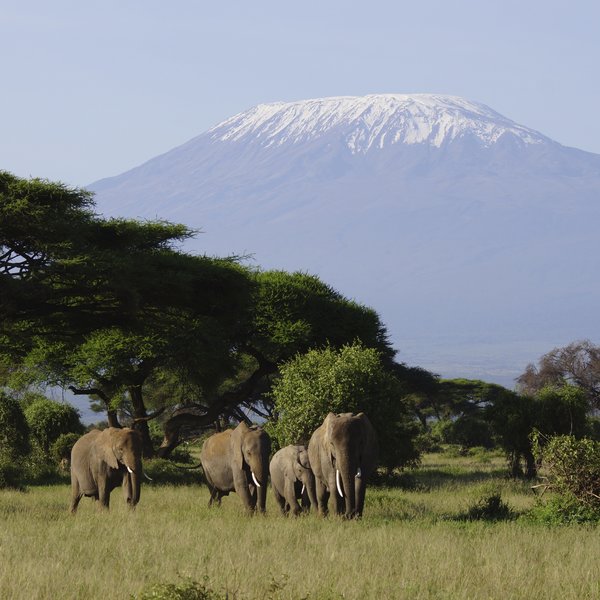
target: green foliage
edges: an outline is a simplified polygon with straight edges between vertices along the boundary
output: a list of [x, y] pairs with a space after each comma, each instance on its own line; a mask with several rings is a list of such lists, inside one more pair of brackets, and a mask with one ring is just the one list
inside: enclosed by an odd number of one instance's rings
[[289, 273], [281, 271], [256, 272], [257, 284], [253, 309], [253, 328], [249, 342], [269, 360], [279, 363], [307, 350], [328, 344], [335, 348], [359, 339], [365, 346], [377, 348], [387, 360], [392, 358], [394, 353], [389, 344], [386, 331], [376, 312], [346, 298], [315, 276], [304, 273]]
[[131, 596], [131, 600], [217, 600], [229, 598], [227, 594], [222, 595], [211, 589], [209, 585], [208, 577], [205, 577], [202, 583], [186, 577], [183, 583], [178, 584], [168, 583], [159, 583], [148, 586], [139, 594]]
[[76, 441], [81, 437], [80, 433], [71, 432], [69, 433], [63, 433], [51, 444], [51, 455], [55, 462], [58, 463], [65, 460], [70, 460], [72, 448]]
[[573, 498], [581, 505], [591, 508], [600, 514], [600, 442], [586, 438], [578, 439], [570, 435], [554, 436], [549, 439], [545, 445], [541, 444], [541, 434], [537, 431], [533, 437], [534, 450], [538, 459], [542, 459], [548, 474], [548, 481], [553, 491], [563, 496]]
[[23, 411], [19, 402], [0, 390], [0, 457], [4, 457], [9, 461], [14, 461], [23, 457], [28, 454], [30, 450], [29, 437], [29, 428]]
[[581, 503], [573, 496], [569, 494], [551, 494], [545, 499], [539, 499], [535, 506], [523, 517], [525, 521], [547, 525], [557, 526], [562, 525], [570, 525], [592, 523], [596, 523], [600, 521], [600, 510]]
[[380, 353], [376, 349], [366, 348], [359, 343], [343, 346], [338, 350], [328, 347], [321, 350], [312, 350], [303, 355], [298, 355], [280, 368], [281, 377], [275, 383], [272, 393], [274, 398], [277, 420], [268, 424], [269, 432], [280, 447], [294, 443], [307, 443], [313, 431], [318, 427], [329, 412], [366, 412], [379, 436], [381, 462], [387, 466], [407, 465], [418, 458], [415, 441], [419, 426], [410, 416], [409, 410], [402, 398], [402, 389], [397, 379], [383, 366]]
[[512, 519], [515, 516], [513, 511], [507, 503], [503, 501], [500, 492], [495, 491], [484, 495], [471, 504], [465, 512], [458, 518], [462, 520], [473, 521], [479, 520], [490, 521], [496, 521]]
[[22, 489], [23, 477], [23, 470], [21, 466], [17, 464], [9, 458], [3, 455], [0, 455], [0, 489], [10, 488], [15, 489]]
[[56, 402], [46, 398], [40, 398], [25, 408], [25, 414], [30, 430], [31, 438], [45, 457], [49, 457], [52, 444], [58, 439], [61, 434], [70, 433], [83, 433], [84, 428], [80, 421], [79, 412], [69, 404]]

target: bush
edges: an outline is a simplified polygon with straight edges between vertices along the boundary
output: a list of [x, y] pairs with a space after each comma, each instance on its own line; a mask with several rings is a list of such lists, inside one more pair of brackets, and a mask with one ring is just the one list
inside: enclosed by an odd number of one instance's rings
[[180, 584], [164, 583], [154, 584], [146, 588], [138, 595], [131, 597], [131, 600], [218, 600], [228, 598], [227, 594], [221, 595], [208, 587], [208, 578], [206, 578], [202, 584], [190, 578]]
[[569, 494], [553, 494], [544, 501], [540, 499], [534, 508], [524, 517], [527, 521], [548, 525], [564, 525], [593, 523], [600, 520], [600, 511], [585, 505], [580, 502], [573, 496]]
[[274, 446], [283, 447], [289, 444], [302, 443], [307, 444], [313, 431], [321, 424], [328, 413], [365, 412], [378, 434], [380, 450], [380, 462], [388, 468], [416, 463], [419, 455], [415, 442], [420, 429], [403, 399], [403, 390], [398, 379], [383, 366], [380, 353], [375, 349], [363, 347], [359, 342], [337, 350], [329, 347], [321, 350], [312, 350], [291, 360], [280, 367], [280, 377], [273, 386], [272, 395], [274, 401], [277, 420], [268, 423], [267, 428], [274, 441]]
[[502, 500], [500, 493], [494, 493], [481, 498], [470, 506], [462, 518], [469, 521], [479, 520], [494, 521], [510, 519], [514, 517], [513, 513], [509, 505]]
[[80, 420], [79, 411], [69, 404], [54, 401], [43, 397], [36, 400], [25, 409], [25, 416], [29, 425], [31, 438], [46, 457], [50, 457], [50, 449], [52, 445], [63, 433], [83, 433], [84, 428]]
[[553, 491], [561, 495], [574, 497], [577, 501], [586, 506], [600, 510], [600, 442], [586, 438], [578, 439], [571, 435], [555, 436], [549, 438], [545, 446], [541, 446], [539, 432], [533, 435], [533, 445], [536, 458], [544, 463], [548, 474], [548, 482]]
[[74, 443], [82, 436], [78, 433], [63, 433], [55, 440], [51, 447], [51, 455], [57, 464], [66, 460], [70, 461], [71, 453]]
[[18, 489], [22, 489], [22, 485], [23, 471], [21, 467], [6, 457], [0, 457], [0, 489], [9, 488]]
[[25, 456], [30, 452], [29, 434], [29, 428], [21, 406], [17, 400], [0, 391], [0, 456], [5, 458], [12, 462], [16, 461]]

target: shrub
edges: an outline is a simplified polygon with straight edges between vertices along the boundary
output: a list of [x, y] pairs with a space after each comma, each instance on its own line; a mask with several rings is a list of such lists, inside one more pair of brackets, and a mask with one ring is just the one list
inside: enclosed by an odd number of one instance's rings
[[538, 460], [542, 460], [548, 473], [548, 484], [558, 495], [574, 499], [582, 506], [589, 508], [600, 513], [600, 442], [586, 438], [578, 439], [570, 435], [554, 436], [549, 438], [546, 444], [542, 446], [539, 431], [532, 436], [534, 452]]
[[462, 517], [463, 518], [470, 521], [477, 520], [495, 521], [511, 519], [514, 515], [509, 505], [502, 500], [500, 493], [492, 493], [492, 494], [482, 497], [469, 507]]
[[9, 488], [22, 489], [22, 484], [23, 472], [22, 468], [7, 457], [0, 457], [0, 489]]
[[76, 441], [81, 437], [79, 433], [63, 433], [54, 441], [51, 447], [51, 454], [53, 459], [58, 463], [60, 463], [65, 460], [70, 461], [71, 453], [72, 448]]
[[600, 518], [600, 511], [585, 505], [580, 502], [573, 496], [569, 494], [552, 494], [545, 501], [540, 499], [534, 507], [523, 517], [528, 521], [548, 525], [563, 525], [580, 524], [597, 522]]
[[80, 420], [79, 411], [69, 404], [54, 401], [43, 397], [36, 400], [25, 409], [25, 414], [30, 430], [31, 437], [44, 455], [49, 458], [51, 445], [64, 433], [83, 433], [84, 428]]
[[0, 456], [7, 458], [10, 461], [15, 461], [25, 456], [30, 452], [29, 436], [29, 428], [21, 406], [17, 400], [0, 391]]
[[208, 587], [208, 578], [205, 578], [202, 584], [190, 578], [179, 584], [165, 583], [154, 584], [146, 588], [138, 595], [131, 597], [131, 600], [218, 600], [228, 598], [227, 594], [221, 595]]
[[280, 377], [273, 386], [272, 395], [278, 420], [268, 424], [267, 428], [278, 448], [293, 443], [308, 443], [312, 432], [318, 427], [329, 412], [365, 412], [379, 436], [380, 460], [386, 467], [402, 466], [416, 462], [419, 456], [415, 443], [420, 428], [403, 399], [403, 390], [397, 378], [383, 366], [380, 353], [372, 348], [365, 348], [358, 342], [337, 350], [330, 347], [319, 350], [312, 350], [291, 360], [280, 367]]

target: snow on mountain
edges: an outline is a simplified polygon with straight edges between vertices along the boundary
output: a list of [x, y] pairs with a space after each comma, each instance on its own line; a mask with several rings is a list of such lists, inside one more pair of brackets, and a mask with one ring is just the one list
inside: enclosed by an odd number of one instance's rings
[[526, 364], [553, 347], [583, 337], [600, 338], [599, 294], [600, 240], [600, 156], [565, 147], [535, 131], [514, 123], [486, 106], [455, 97], [417, 94], [332, 98], [260, 105], [234, 116], [188, 142], [121, 175], [92, 184], [99, 210], [109, 215], [170, 219], [202, 230], [191, 249], [213, 255], [252, 254], [260, 267], [312, 271], [343, 293], [379, 310], [402, 360], [436, 370], [446, 376], [463, 375], [510, 383]]
[[456, 97], [423, 94], [409, 95], [397, 95], [387, 94], [362, 97], [337, 97], [289, 103], [261, 104], [250, 110], [233, 116], [207, 132], [214, 141], [246, 141], [253, 138], [263, 147], [302, 143], [331, 132], [341, 134], [348, 149], [353, 153], [362, 153], [391, 144], [416, 144], [425, 143], [439, 148], [445, 142], [467, 135], [473, 135], [487, 147], [508, 132], [529, 144], [541, 143], [548, 140], [536, 132], [526, 129], [503, 117], [488, 107]]

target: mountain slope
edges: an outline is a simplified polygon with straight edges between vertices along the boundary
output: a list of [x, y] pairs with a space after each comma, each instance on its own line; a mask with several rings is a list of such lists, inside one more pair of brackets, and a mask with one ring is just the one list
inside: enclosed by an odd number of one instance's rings
[[92, 184], [100, 210], [106, 214], [175, 220], [203, 230], [193, 245], [196, 251], [218, 254], [252, 254], [261, 267], [309, 270], [318, 274], [342, 292], [376, 308], [388, 325], [401, 359], [437, 370], [445, 375], [477, 376], [506, 383], [546, 349], [578, 338], [599, 336], [600, 320], [596, 308], [600, 287], [597, 278], [600, 250], [597, 232], [600, 214], [600, 156], [565, 147], [502, 116], [486, 106], [455, 97], [419, 94], [332, 98], [261, 105], [234, 116], [183, 145], [121, 175]]

